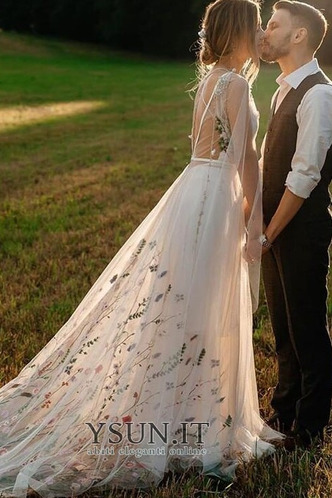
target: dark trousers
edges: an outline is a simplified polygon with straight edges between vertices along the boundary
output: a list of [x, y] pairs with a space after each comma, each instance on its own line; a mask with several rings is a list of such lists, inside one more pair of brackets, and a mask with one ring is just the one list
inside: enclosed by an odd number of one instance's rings
[[275, 336], [279, 375], [279, 379], [272, 401], [272, 406], [280, 415], [282, 421], [289, 423], [295, 420], [295, 429], [298, 433], [318, 435], [329, 421], [332, 390], [332, 347], [327, 327], [326, 310], [327, 291], [326, 282], [329, 264], [328, 248], [331, 241], [332, 229], [332, 219], [328, 216], [320, 221], [311, 222], [302, 220], [297, 215], [274, 242], [272, 249], [262, 257], [262, 265], [264, 285], [273, 331]]

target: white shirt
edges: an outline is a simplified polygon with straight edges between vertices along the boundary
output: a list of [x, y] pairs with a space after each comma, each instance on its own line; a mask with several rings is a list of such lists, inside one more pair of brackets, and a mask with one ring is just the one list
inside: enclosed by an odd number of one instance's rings
[[[291, 170], [287, 176], [285, 184], [291, 192], [300, 197], [307, 198], [318, 183], [321, 177], [321, 170], [325, 162], [327, 153], [332, 144], [332, 81], [331, 85], [321, 84], [317, 84], [308, 91], [303, 98], [297, 110], [296, 118], [299, 129], [298, 130], [296, 149], [291, 165]], [[282, 73], [276, 80], [279, 85], [279, 89], [275, 93], [272, 99], [272, 103], [278, 91], [279, 93], [277, 100], [276, 111], [291, 88], [297, 89], [304, 79], [310, 75], [317, 73], [320, 69], [316, 58], [312, 60], [285, 77]], [[263, 158], [265, 144], [265, 139], [262, 146], [262, 156]]]

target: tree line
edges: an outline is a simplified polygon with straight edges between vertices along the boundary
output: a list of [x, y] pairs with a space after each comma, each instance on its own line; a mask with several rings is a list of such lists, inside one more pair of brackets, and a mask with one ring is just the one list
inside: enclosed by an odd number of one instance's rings
[[[167, 0], [0, 0], [0, 28], [7, 30], [15, 30], [21, 32], [30, 32], [36, 34], [57, 36], [72, 39], [105, 43], [115, 48], [172, 58], [193, 58], [200, 22], [206, 6], [211, 0], [182, 0], [178, 2], [171, 2]], [[313, 5], [324, 9], [332, 25], [332, 9], [331, 0], [307, 0]], [[330, 32], [328, 42], [321, 51], [321, 57], [326, 62], [332, 62], [332, 36]], [[266, 0], [263, 6], [263, 20], [268, 19], [274, 0]]]

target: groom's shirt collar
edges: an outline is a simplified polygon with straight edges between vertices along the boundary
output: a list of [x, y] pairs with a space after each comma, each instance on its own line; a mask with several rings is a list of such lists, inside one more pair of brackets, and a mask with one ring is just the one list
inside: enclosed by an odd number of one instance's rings
[[276, 98], [276, 104], [274, 109], [275, 113], [288, 93], [292, 88], [297, 89], [304, 79], [310, 75], [316, 73], [320, 70], [317, 59], [315, 57], [313, 60], [297, 69], [285, 77], [284, 73], [280, 74], [276, 81], [279, 86], [278, 90], [275, 92], [273, 100]]
[[317, 73], [320, 69], [316, 57], [313, 60], [297, 69], [285, 77], [283, 72], [276, 80], [279, 86], [284, 86], [285, 84], [290, 87], [297, 89], [304, 79], [310, 75]]

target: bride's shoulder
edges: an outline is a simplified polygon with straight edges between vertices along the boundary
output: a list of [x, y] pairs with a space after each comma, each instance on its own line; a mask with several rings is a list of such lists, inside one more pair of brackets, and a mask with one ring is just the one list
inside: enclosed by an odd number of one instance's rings
[[229, 74], [229, 80], [232, 85], [243, 89], [249, 88], [249, 84], [246, 78], [240, 74], [235, 71], [231, 71], [227, 74]]
[[227, 87], [230, 92], [235, 92], [237, 95], [242, 94], [247, 94], [249, 89], [249, 85], [247, 80], [243, 76], [239, 74], [234, 71], [228, 71], [219, 77], [216, 86], [216, 94], [220, 93]]

